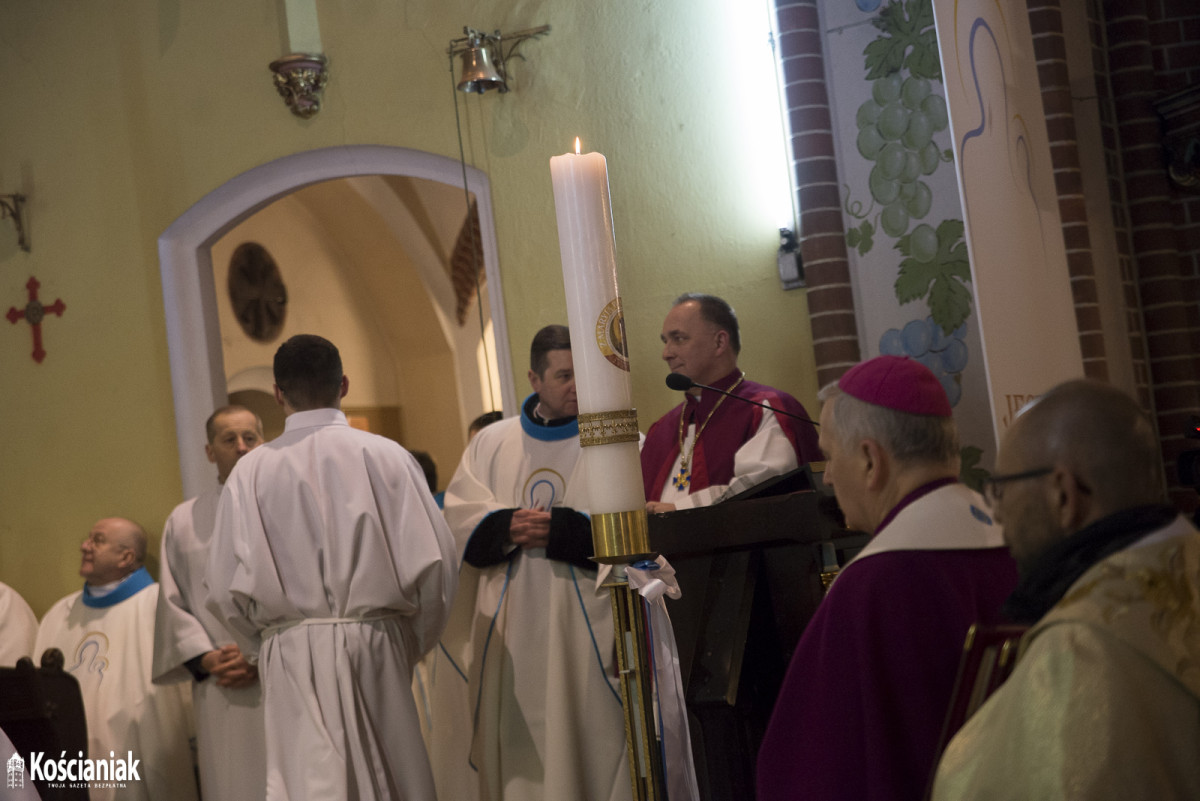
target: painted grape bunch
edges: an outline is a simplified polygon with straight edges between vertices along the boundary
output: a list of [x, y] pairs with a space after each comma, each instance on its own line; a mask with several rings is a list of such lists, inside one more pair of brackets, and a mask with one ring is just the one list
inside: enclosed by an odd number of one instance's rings
[[904, 78], [897, 72], [876, 79], [872, 86], [872, 96], [859, 107], [856, 117], [858, 127], [857, 148], [863, 157], [875, 163], [870, 172], [868, 185], [871, 196], [883, 208], [879, 222], [883, 232], [892, 237], [900, 237], [907, 231], [911, 220], [924, 218], [930, 211], [933, 196], [929, 186], [920, 178], [936, 171], [942, 159], [942, 152], [933, 140], [933, 135], [948, 128], [948, 117], [944, 98], [933, 93], [930, 80], [914, 76]]
[[962, 395], [961, 374], [968, 364], [969, 349], [963, 340], [966, 334], [966, 324], [961, 325], [947, 336], [931, 316], [921, 320], [912, 320], [901, 329], [889, 329], [880, 337], [880, 354], [897, 356], [909, 356], [930, 369], [943, 385], [952, 406], [957, 404]]

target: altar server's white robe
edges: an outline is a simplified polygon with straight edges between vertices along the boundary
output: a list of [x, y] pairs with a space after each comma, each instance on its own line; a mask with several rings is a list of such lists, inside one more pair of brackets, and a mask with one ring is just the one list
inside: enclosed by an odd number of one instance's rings
[[152, 583], [127, 599], [106, 608], [88, 607], [79, 591], [59, 601], [46, 613], [39, 628], [35, 650], [39, 655], [52, 646], [61, 649], [65, 658], [64, 668], [79, 681], [86, 713], [90, 758], [125, 757], [128, 751], [138, 760], [139, 781], [126, 781], [124, 789], [92, 785], [90, 792], [91, 801], [195, 801], [198, 797], [195, 779], [195, 766], [190, 742], [194, 729], [190, 695], [182, 685], [158, 686], [151, 682], [154, 641], [154, 625], [159, 586]]
[[19, 594], [6, 584], [0, 583], [0, 666], [14, 666], [21, 657], [27, 656], [34, 657], [35, 666], [39, 661], [33, 651], [38, 625], [36, 617], [29, 606]]
[[290, 414], [283, 435], [242, 457], [228, 479], [219, 505], [207, 580], [209, 608], [228, 626], [245, 655], [258, 656], [266, 719], [267, 799], [432, 799], [435, 793], [411, 689], [412, 665], [438, 641], [458, 577], [453, 540], [415, 459], [396, 442], [351, 428], [337, 409], [320, 409]]
[[220, 491], [219, 486], [176, 507], [164, 526], [161, 553], [161, 586], [157, 609], [153, 676], [156, 683], [186, 682], [190, 686], [195, 710], [201, 790], [206, 801], [262, 801], [266, 785], [266, 758], [261, 683], [243, 688], [221, 687], [214, 676], [197, 683], [183, 663], [233, 642], [233, 638], [205, 607], [206, 592], [204, 580]]
[[[465, 778], [476, 780], [467, 791], [484, 801], [606, 801], [631, 797], [620, 690], [615, 678], [613, 620], [608, 590], [601, 587], [596, 573], [546, 558], [544, 549], [531, 549], [506, 562], [482, 569], [463, 564], [453, 617], [442, 644], [435, 673], [433, 739], [441, 794]], [[586, 513], [586, 496], [578, 437], [539, 440], [523, 432], [521, 416], [488, 425], [471, 442], [446, 492], [445, 511], [461, 555], [473, 531], [488, 514], [503, 509], [565, 506]], [[458, 687], [458, 714], [465, 708], [470, 719], [447, 720], [456, 707], [444, 682]], [[472, 741], [447, 742], [439, 741], [465, 732]]]

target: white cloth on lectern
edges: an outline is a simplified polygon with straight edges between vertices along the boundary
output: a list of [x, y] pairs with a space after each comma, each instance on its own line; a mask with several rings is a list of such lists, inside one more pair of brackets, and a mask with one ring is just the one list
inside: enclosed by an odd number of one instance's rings
[[676, 639], [663, 595], [677, 599], [683, 594], [675, 577], [675, 571], [664, 556], [656, 559], [657, 568], [632, 566], [625, 569], [629, 586], [642, 597], [647, 607], [655, 677], [654, 694], [659, 712], [658, 728], [662, 745], [668, 798], [674, 801], [699, 801], [698, 781], [696, 776]]
[[233, 637], [205, 607], [206, 591], [204, 581], [221, 487], [216, 487], [175, 507], [164, 527], [161, 552], [161, 581], [155, 628], [154, 682], [167, 684], [182, 681], [189, 683], [195, 710], [201, 790], [207, 801], [262, 801], [266, 786], [266, 757], [261, 682], [245, 688], [221, 687], [213, 677], [196, 683], [183, 663], [233, 642]]

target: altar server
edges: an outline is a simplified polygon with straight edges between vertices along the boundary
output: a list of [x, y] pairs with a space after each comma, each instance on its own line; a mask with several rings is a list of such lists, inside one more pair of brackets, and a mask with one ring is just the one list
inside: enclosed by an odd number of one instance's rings
[[456, 584], [457, 566], [452, 538], [415, 459], [394, 441], [349, 427], [339, 405], [350, 387], [336, 346], [319, 336], [298, 334], [285, 342], [274, 355], [275, 395], [286, 415], [284, 434], [243, 457], [226, 482], [218, 509], [208, 574], [209, 609], [229, 629], [248, 659], [257, 660], [265, 694], [267, 799], [430, 799], [435, 792], [411, 689], [413, 664], [438, 641]]
[[249, 664], [227, 630], [205, 608], [206, 590], [204, 581], [221, 487], [240, 458], [263, 442], [262, 423], [254, 413], [240, 406], [225, 406], [214, 412], [206, 423], [206, 455], [217, 466], [217, 484], [204, 493], [177, 506], [168, 519], [163, 532], [161, 554], [161, 588], [158, 601], [155, 636], [154, 682], [167, 684], [183, 680], [190, 684], [196, 716], [197, 746], [202, 794], [212, 801], [261, 801], [266, 788], [265, 743], [261, 687], [256, 666]]
[[6, 584], [0, 582], [0, 666], [13, 666], [21, 657], [34, 656], [34, 646], [38, 625], [37, 619], [29, 605], [15, 590]]

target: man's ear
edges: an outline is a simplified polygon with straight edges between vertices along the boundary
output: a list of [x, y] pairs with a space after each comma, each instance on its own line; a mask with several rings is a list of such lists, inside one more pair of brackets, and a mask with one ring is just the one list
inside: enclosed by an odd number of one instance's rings
[[1048, 484], [1048, 500], [1052, 514], [1059, 527], [1065, 532], [1073, 532], [1083, 527], [1089, 521], [1093, 500], [1089, 491], [1082, 485], [1074, 474], [1063, 467], [1056, 466]]
[[863, 439], [858, 446], [861, 467], [866, 477], [866, 487], [871, 490], [881, 489], [886, 483], [888, 479], [888, 464], [885, 452], [877, 441], [870, 439]]
[[205, 447], [205, 452], [209, 462], [214, 464], [216, 461], [215, 453], [213, 449], [212, 444], [206, 442]]
[[731, 348], [730, 341], [729, 332], [723, 329], [717, 329], [717, 349], [718, 353], [723, 353]]
[[283, 394], [278, 384], [273, 384], [273, 388], [274, 396], [276, 402], [280, 407], [285, 406], [285, 402]]
[[131, 548], [125, 548], [122, 552], [118, 564], [123, 568], [134, 565], [136, 562], [135, 551]]
[[528, 369], [527, 377], [534, 392], [538, 392], [540, 388], [540, 378], [536, 372], [532, 369]]
[[347, 375], [343, 375], [341, 381], [339, 399], [345, 398], [348, 393], [349, 385], [349, 380]]

